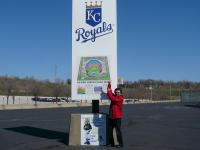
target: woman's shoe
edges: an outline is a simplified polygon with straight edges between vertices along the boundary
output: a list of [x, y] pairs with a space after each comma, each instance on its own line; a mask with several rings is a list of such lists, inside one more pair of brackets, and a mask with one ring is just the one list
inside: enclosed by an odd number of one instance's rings
[[116, 147], [112, 144], [107, 144], [109, 145], [105, 145], [108, 147]]
[[114, 147], [118, 148], [122, 148], [124, 146], [122, 145], [117, 145]]

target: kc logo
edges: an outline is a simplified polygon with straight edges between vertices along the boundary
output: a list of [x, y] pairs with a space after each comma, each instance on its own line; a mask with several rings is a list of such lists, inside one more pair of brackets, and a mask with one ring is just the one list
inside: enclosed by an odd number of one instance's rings
[[89, 6], [87, 3], [86, 1], [86, 23], [93, 27], [94, 27], [102, 22], [102, 0], [98, 5], [97, 0], [93, 6], [93, 4], [91, 1]]
[[[99, 38], [103, 36], [105, 36], [112, 33], [113, 32], [113, 28], [112, 24], [105, 21], [102, 22], [102, 1], [100, 2], [95, 1], [97, 2], [94, 3], [92, 2], [91, 1], [89, 5], [86, 1], [86, 24], [87, 24], [93, 27], [93, 28], [86, 29], [83, 27], [77, 28], [75, 32], [75, 33], [77, 36], [76, 41], [81, 41], [81, 43], [85, 43], [89, 41], [95, 42], [97, 38]], [[97, 26], [98, 25], [100, 26]], [[95, 27], [96, 26], [98, 27]]]

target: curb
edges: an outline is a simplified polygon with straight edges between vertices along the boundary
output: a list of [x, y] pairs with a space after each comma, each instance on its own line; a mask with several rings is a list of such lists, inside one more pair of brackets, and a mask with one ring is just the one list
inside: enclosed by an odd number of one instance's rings
[[[10, 110], [27, 109], [35, 109], [52, 108], [59, 108], [76, 107], [85, 107], [92, 106], [92, 103], [66, 103], [62, 104], [64, 103], [61, 103], [57, 104], [36, 104], [38, 105], [32, 104], [16, 104], [12, 105], [14, 104], [4, 105], [0, 105], [0, 110]], [[152, 101], [138, 102], [124, 103], [125, 105], [138, 104], [148, 104], [165, 103], [176, 103], [181, 101], [179, 100], [164, 100], [162, 101]], [[106, 103], [99, 103], [100, 106], [109, 105], [111, 104], [108, 102], [104, 102]]]
[[36, 104], [38, 105], [32, 104], [19, 104], [11, 105], [13, 104], [9, 105], [0, 105], [0, 110], [8, 110], [23, 109], [34, 109], [49, 108], [58, 108], [73, 107], [81, 107], [86, 106], [90, 106], [92, 105], [88, 103], [88, 104], [75, 103], [73, 104]]

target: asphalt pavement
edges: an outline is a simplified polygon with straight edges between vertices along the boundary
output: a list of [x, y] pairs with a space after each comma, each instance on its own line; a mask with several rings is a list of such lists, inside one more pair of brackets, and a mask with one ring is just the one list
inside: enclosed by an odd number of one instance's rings
[[[200, 150], [200, 108], [198, 107], [184, 106], [178, 103], [163, 103], [161, 104], [136, 104], [124, 105], [123, 109], [124, 113], [124, 117], [122, 123], [122, 127], [124, 143], [124, 147], [120, 149], [143, 150]], [[71, 113], [91, 113], [91, 107], [75, 107], [73, 108], [61, 108], [41, 109], [19, 110], [0, 110], [0, 150], [79, 150], [86, 149], [88, 150], [117, 149], [104, 146], [68, 146], [68, 140], [70, 116]], [[108, 113], [109, 106], [100, 106], [100, 112]]]

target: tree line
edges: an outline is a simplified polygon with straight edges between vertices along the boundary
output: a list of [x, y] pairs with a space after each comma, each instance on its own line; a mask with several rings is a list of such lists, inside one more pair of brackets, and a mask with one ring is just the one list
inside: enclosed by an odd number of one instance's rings
[[38, 80], [32, 77], [28, 77], [24, 78], [15, 77], [1, 76], [0, 79], [0, 95], [6, 95], [7, 99], [7, 103], [8, 105], [8, 100], [11, 95], [14, 103], [15, 96], [34, 96], [37, 102], [38, 97], [40, 96], [55, 97], [57, 103], [58, 100], [58, 97], [70, 97], [71, 95], [71, 81], [69, 78], [65, 83], [63, 80], [57, 79], [53, 82], [52, 82], [48, 80]]
[[148, 79], [146, 80], [141, 80], [132, 82], [130, 81], [125, 81], [123, 85], [119, 85], [123, 90], [126, 98], [142, 99], [157, 100], [173, 100], [180, 99], [181, 90], [182, 91], [189, 91], [200, 90], [200, 82], [184, 81], [168, 81], [156, 80]]
[[[37, 99], [40, 96], [56, 97], [55, 98], [57, 101], [58, 97], [71, 97], [71, 79], [68, 79], [65, 81], [58, 79], [57, 78], [54, 82], [47, 80], [38, 80], [32, 77], [21, 78], [17, 77], [0, 76], [0, 95], [6, 95], [7, 97], [7, 102], [10, 96], [12, 96], [13, 98], [13, 102], [14, 104], [14, 96], [33, 96]], [[158, 100], [175, 99], [179, 99], [181, 91], [190, 90], [200, 90], [200, 82], [184, 81], [168, 81], [156, 80], [146, 79], [148, 80], [129, 81], [125, 81], [123, 84], [117, 85], [122, 88], [124, 97], [127, 99], [141, 99]]]

